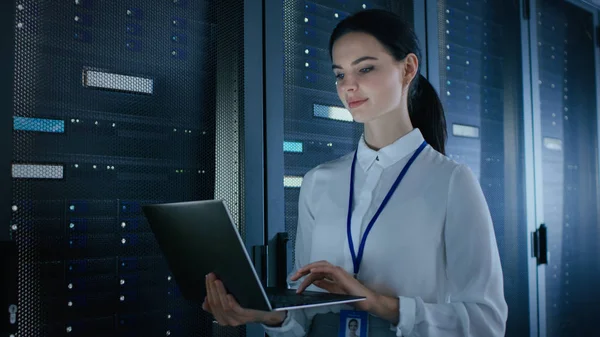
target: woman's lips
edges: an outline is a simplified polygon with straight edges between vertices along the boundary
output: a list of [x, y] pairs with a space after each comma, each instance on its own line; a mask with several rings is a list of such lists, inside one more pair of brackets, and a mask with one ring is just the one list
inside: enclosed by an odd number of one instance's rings
[[369, 99], [365, 99], [363, 100], [359, 100], [349, 101], [348, 104], [349, 108], [355, 108], [361, 105], [367, 101]]

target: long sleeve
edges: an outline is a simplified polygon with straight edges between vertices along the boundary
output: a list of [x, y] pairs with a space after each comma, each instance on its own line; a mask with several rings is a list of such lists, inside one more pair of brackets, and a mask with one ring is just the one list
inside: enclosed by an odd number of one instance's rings
[[[301, 267], [309, 263], [310, 257], [310, 243], [315, 222], [313, 214], [310, 209], [309, 204], [312, 187], [314, 181], [313, 176], [314, 172], [310, 171], [305, 176], [300, 189], [298, 211], [298, 220], [295, 243], [295, 259], [294, 268], [292, 274]], [[280, 327], [271, 327], [263, 325], [266, 333], [271, 337], [302, 337], [306, 335], [310, 324], [310, 320], [303, 309], [287, 311], [287, 317]], [[302, 281], [302, 279], [290, 285], [290, 288], [296, 288]]]
[[445, 273], [448, 282], [446, 303], [426, 303], [420, 298], [400, 297], [400, 323], [392, 328], [400, 336], [418, 337], [435, 336], [456, 336], [467, 337], [484, 336], [489, 337], [504, 336], [508, 310], [504, 295], [502, 270], [490, 212], [478, 181], [468, 167], [461, 165], [456, 167], [452, 174], [449, 185], [444, 236], [446, 269]]

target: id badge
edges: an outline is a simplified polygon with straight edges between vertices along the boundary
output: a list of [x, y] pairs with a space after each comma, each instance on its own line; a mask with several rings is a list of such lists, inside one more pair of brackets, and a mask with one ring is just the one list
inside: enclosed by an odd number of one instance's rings
[[364, 311], [355, 311], [341, 310], [340, 313], [340, 325], [338, 337], [368, 337], [368, 313]]

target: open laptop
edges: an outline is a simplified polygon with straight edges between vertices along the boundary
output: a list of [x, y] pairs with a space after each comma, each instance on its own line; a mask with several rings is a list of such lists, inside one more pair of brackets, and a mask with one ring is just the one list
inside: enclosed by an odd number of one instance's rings
[[233, 295], [241, 306], [245, 308], [266, 311], [279, 311], [355, 302], [366, 299], [362, 297], [308, 291], [298, 294], [292, 289], [265, 288], [260, 281], [231, 216], [224, 202], [220, 200], [206, 200], [189, 202], [147, 205], [141, 207], [155, 236], [156, 240], [185, 299], [202, 303], [206, 295], [205, 275], [213, 271], [224, 284], [228, 292]]

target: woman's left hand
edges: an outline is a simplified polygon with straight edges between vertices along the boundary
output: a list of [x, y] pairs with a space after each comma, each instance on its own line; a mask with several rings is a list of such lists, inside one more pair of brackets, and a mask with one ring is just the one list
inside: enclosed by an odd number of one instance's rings
[[291, 278], [292, 281], [295, 281], [306, 275], [307, 276], [298, 288], [296, 293], [301, 293], [311, 284], [323, 289], [331, 293], [341, 294], [366, 297], [366, 300], [355, 303], [355, 307], [360, 310], [370, 311], [377, 302], [378, 295], [374, 292], [366, 287], [341, 267], [333, 265], [326, 261], [319, 261], [307, 265], [299, 269]]

